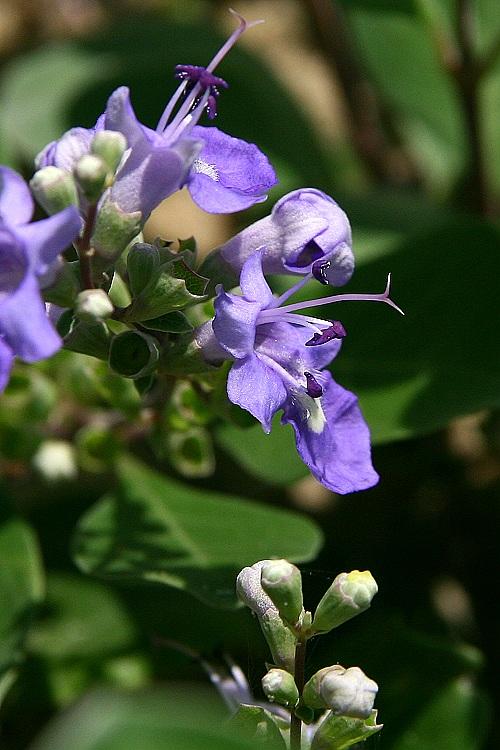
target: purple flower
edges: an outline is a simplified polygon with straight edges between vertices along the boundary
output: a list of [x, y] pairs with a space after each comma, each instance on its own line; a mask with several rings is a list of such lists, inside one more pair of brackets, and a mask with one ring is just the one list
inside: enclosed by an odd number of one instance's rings
[[282, 423], [293, 425], [298, 452], [315, 477], [332, 491], [343, 494], [368, 488], [377, 482], [378, 477], [371, 464], [369, 433], [358, 406], [356, 397], [336, 383], [325, 368], [339, 352], [342, 339], [346, 333], [342, 324], [295, 313], [301, 309], [348, 300], [363, 300], [384, 302], [399, 310], [389, 297], [389, 282], [383, 294], [373, 295], [347, 294], [283, 305], [302, 284], [303, 280], [279, 297], [273, 295], [263, 275], [262, 266], [267, 250], [262, 249], [253, 253], [244, 263], [240, 278], [241, 296], [226, 292], [219, 286], [217, 290], [214, 319], [199, 330], [197, 340], [207, 360], [214, 362], [230, 357], [235, 361], [228, 375], [227, 390], [229, 400], [250, 412], [262, 425], [266, 432], [270, 431], [272, 418], [278, 410], [283, 409]]
[[61, 347], [61, 340], [47, 317], [44, 303], [41, 297], [40, 288], [51, 281], [59, 253], [67, 247], [80, 231], [81, 221], [77, 209], [72, 206], [51, 217], [29, 224], [33, 211], [33, 202], [28, 187], [19, 175], [7, 167], [0, 167], [0, 391], [4, 388], [8, 380], [14, 356], [18, 356], [29, 363], [51, 356]]
[[341, 286], [351, 278], [354, 268], [354, 260], [350, 225], [347, 216], [334, 200], [324, 193], [314, 188], [303, 188], [287, 194], [277, 202], [270, 215], [258, 221], [241, 231], [220, 248], [220, 255], [238, 273], [247, 259], [257, 247], [263, 247], [263, 268], [265, 273], [289, 273], [313, 276], [322, 283]]
[[50, 144], [38, 156], [36, 162], [38, 168], [53, 165], [72, 171], [77, 160], [88, 151], [95, 132], [100, 129], [120, 131], [127, 138], [128, 152], [106, 197], [118, 205], [126, 213], [141, 212], [143, 222], [162, 200], [186, 184], [196, 204], [210, 213], [227, 213], [241, 210], [266, 199], [268, 190], [276, 183], [276, 174], [263, 153], [254, 145], [232, 137], [213, 127], [204, 127], [196, 125], [205, 110], [212, 120], [216, 112], [216, 101], [221, 89], [229, 86], [224, 80], [214, 75], [213, 71], [244, 31], [252, 26], [235, 13], [241, 23], [207, 66], [178, 65], [175, 72], [181, 83], [167, 105], [154, 131], [139, 122], [132, 107], [128, 88], [120, 87], [110, 96], [104, 113], [92, 129], [75, 128], [67, 132], [61, 139]]

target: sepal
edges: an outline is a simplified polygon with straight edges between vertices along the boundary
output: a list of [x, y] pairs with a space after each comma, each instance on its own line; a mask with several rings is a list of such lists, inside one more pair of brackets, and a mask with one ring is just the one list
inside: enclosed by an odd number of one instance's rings
[[364, 741], [382, 729], [383, 725], [377, 723], [377, 710], [372, 710], [368, 718], [364, 719], [360, 719], [334, 715], [331, 711], [327, 713], [321, 722], [313, 738], [311, 745], [311, 750], [344, 750]]
[[138, 211], [131, 213], [126, 213], [115, 203], [105, 198], [99, 208], [92, 240], [92, 245], [102, 260], [108, 265], [118, 258], [133, 238], [137, 236], [141, 229], [142, 214]]
[[136, 331], [128, 330], [113, 337], [109, 351], [109, 366], [115, 372], [125, 377], [133, 379], [141, 378], [150, 373], [157, 363], [159, 358], [159, 344], [152, 336]]

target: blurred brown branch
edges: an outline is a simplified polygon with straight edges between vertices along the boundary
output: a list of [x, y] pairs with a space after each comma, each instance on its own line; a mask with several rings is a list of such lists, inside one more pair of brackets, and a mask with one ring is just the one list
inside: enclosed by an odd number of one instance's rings
[[348, 124], [354, 146], [372, 177], [379, 182], [395, 186], [417, 186], [420, 182], [418, 169], [410, 154], [406, 151], [398, 135], [393, 119], [392, 114], [382, 102], [373, 84], [368, 78], [361, 61], [344, 12], [335, 0], [302, 0], [308, 13], [317, 44], [323, 53], [340, 85], [348, 113]]

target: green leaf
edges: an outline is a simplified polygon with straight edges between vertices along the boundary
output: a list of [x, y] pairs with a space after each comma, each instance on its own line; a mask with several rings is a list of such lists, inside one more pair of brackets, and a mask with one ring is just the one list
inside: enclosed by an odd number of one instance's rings
[[232, 607], [236, 605], [234, 589], [236, 575], [242, 567], [269, 556], [284, 557], [297, 562], [314, 559], [321, 544], [321, 532], [311, 521], [295, 513], [279, 510], [233, 497], [195, 489], [175, 482], [153, 471], [130, 457], [125, 457], [117, 465], [119, 487], [116, 494], [106, 496], [85, 514], [79, 524], [74, 542], [74, 557], [79, 567], [85, 572], [113, 579], [157, 582], [186, 590], [203, 601], [214, 606]]
[[23, 643], [37, 606], [43, 598], [44, 592], [43, 569], [35, 536], [28, 525], [18, 518], [3, 518], [0, 522], [0, 558], [2, 562], [0, 568], [0, 678], [18, 665], [22, 657]]
[[130, 646], [135, 636], [134, 629], [125, 610], [112, 590], [99, 582], [78, 576], [65, 574], [52, 574], [48, 580], [46, 601], [40, 617], [30, 633], [28, 644], [30, 652], [53, 661], [62, 661], [72, 659], [91, 659], [122, 650]]
[[341, 716], [336, 716], [330, 711], [316, 732], [311, 745], [311, 750], [344, 750], [358, 743], [364, 742], [368, 738], [382, 729], [382, 725], [376, 723], [377, 717], [377, 711], [373, 710], [369, 718], [363, 720]]
[[382, 291], [388, 271], [392, 272], [392, 297], [405, 311], [404, 319], [388, 307], [360, 302], [337, 305], [322, 310], [322, 317], [341, 317], [348, 334], [332, 368], [336, 380], [359, 395], [363, 412], [377, 443], [425, 433], [443, 427], [454, 417], [500, 403], [500, 357], [496, 329], [491, 323], [498, 316], [496, 282], [500, 274], [500, 232], [492, 226], [472, 220], [461, 219], [410, 239], [395, 251], [359, 268], [347, 291]]
[[286, 750], [286, 745], [281, 733], [278, 725], [280, 720], [267, 710], [260, 706], [242, 704], [231, 718], [229, 724], [236, 734], [254, 743], [255, 747], [260, 747], [264, 746], [270, 750]]
[[162, 265], [135, 299], [124, 315], [124, 320], [133, 322], [153, 319], [184, 307], [203, 301], [208, 280], [195, 272], [180, 258], [168, 262]]
[[107, 327], [103, 322], [91, 323], [79, 322], [75, 319], [72, 324], [70, 329], [64, 340], [64, 347], [69, 350], [98, 358], [104, 360], [108, 359], [109, 350], [111, 338]]
[[483, 748], [491, 718], [491, 707], [485, 695], [466, 676], [453, 681], [436, 693], [431, 701], [409, 721], [407, 727], [391, 747], [391, 750], [456, 750], [479, 750]]
[[214, 691], [176, 684], [171, 690], [159, 690], [142, 693], [116, 693], [101, 690], [88, 695], [68, 711], [55, 718], [43, 732], [30, 746], [30, 750], [132, 750], [247, 750], [252, 750], [255, 745], [231, 732], [224, 722], [226, 716], [221, 709], [222, 703]]
[[150, 320], [142, 321], [142, 327], [152, 330], [173, 333], [186, 333], [192, 330], [193, 327], [184, 314], [179, 311], [174, 311]]
[[[297, 453], [292, 427], [280, 425], [280, 417], [274, 417], [271, 434], [265, 434], [259, 423], [247, 429], [243, 429], [230, 424], [225, 424], [218, 428], [216, 434], [216, 441], [231, 457], [247, 471], [265, 482], [272, 484], [287, 484], [308, 475], [308, 470], [299, 457]], [[275, 459], [279, 455], [279, 462]]]

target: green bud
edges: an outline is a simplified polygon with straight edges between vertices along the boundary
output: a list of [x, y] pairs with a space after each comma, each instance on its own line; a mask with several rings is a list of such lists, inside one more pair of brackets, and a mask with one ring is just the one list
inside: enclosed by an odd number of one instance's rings
[[105, 319], [111, 316], [114, 310], [113, 305], [106, 292], [102, 289], [88, 289], [79, 293], [76, 300], [75, 313], [78, 318], [89, 322], [93, 322]]
[[284, 559], [267, 561], [262, 567], [261, 574], [261, 585], [273, 602], [283, 620], [293, 625], [297, 623], [303, 610], [301, 575], [298, 568]]
[[68, 172], [53, 166], [47, 166], [36, 172], [30, 182], [30, 187], [37, 201], [45, 210], [50, 215], [57, 213], [70, 205], [78, 205], [78, 197], [76, 185], [72, 175]]
[[290, 630], [283, 622], [277, 609], [270, 598], [263, 589], [261, 583], [261, 570], [264, 564], [271, 561], [263, 560], [243, 569], [239, 574], [236, 581], [237, 594], [241, 601], [257, 615], [262, 631], [271, 651], [275, 663], [292, 674], [294, 670], [296, 638]]
[[378, 684], [367, 677], [359, 667], [346, 668], [336, 665], [319, 670], [305, 685], [302, 698], [306, 705], [313, 709], [328, 708], [335, 714], [363, 719], [370, 717], [378, 690]]
[[286, 707], [295, 707], [299, 699], [299, 693], [293, 677], [290, 673], [282, 669], [272, 667], [262, 679], [262, 688], [267, 698], [271, 703], [275, 702]]
[[372, 600], [378, 590], [378, 586], [370, 572], [354, 570], [349, 573], [342, 573], [337, 576], [318, 604], [313, 621], [313, 630], [317, 633], [327, 632], [369, 608]]
[[123, 156], [127, 147], [127, 142], [125, 136], [121, 133], [117, 131], [103, 130], [96, 133], [91, 144], [91, 152], [102, 159], [106, 164], [109, 171], [114, 174]]
[[107, 267], [121, 255], [133, 238], [137, 236], [141, 228], [141, 212], [126, 213], [115, 203], [106, 199], [99, 208], [92, 240], [92, 245], [96, 251], [95, 263], [101, 258]]
[[74, 175], [77, 182], [85, 196], [91, 203], [95, 203], [104, 191], [109, 171], [107, 165], [103, 159], [93, 154], [86, 154], [79, 159], [74, 169]]
[[158, 343], [152, 336], [136, 331], [129, 330], [115, 336], [111, 342], [109, 354], [109, 364], [112, 370], [122, 376], [134, 379], [140, 378], [147, 374], [153, 369], [159, 358], [159, 348]]

